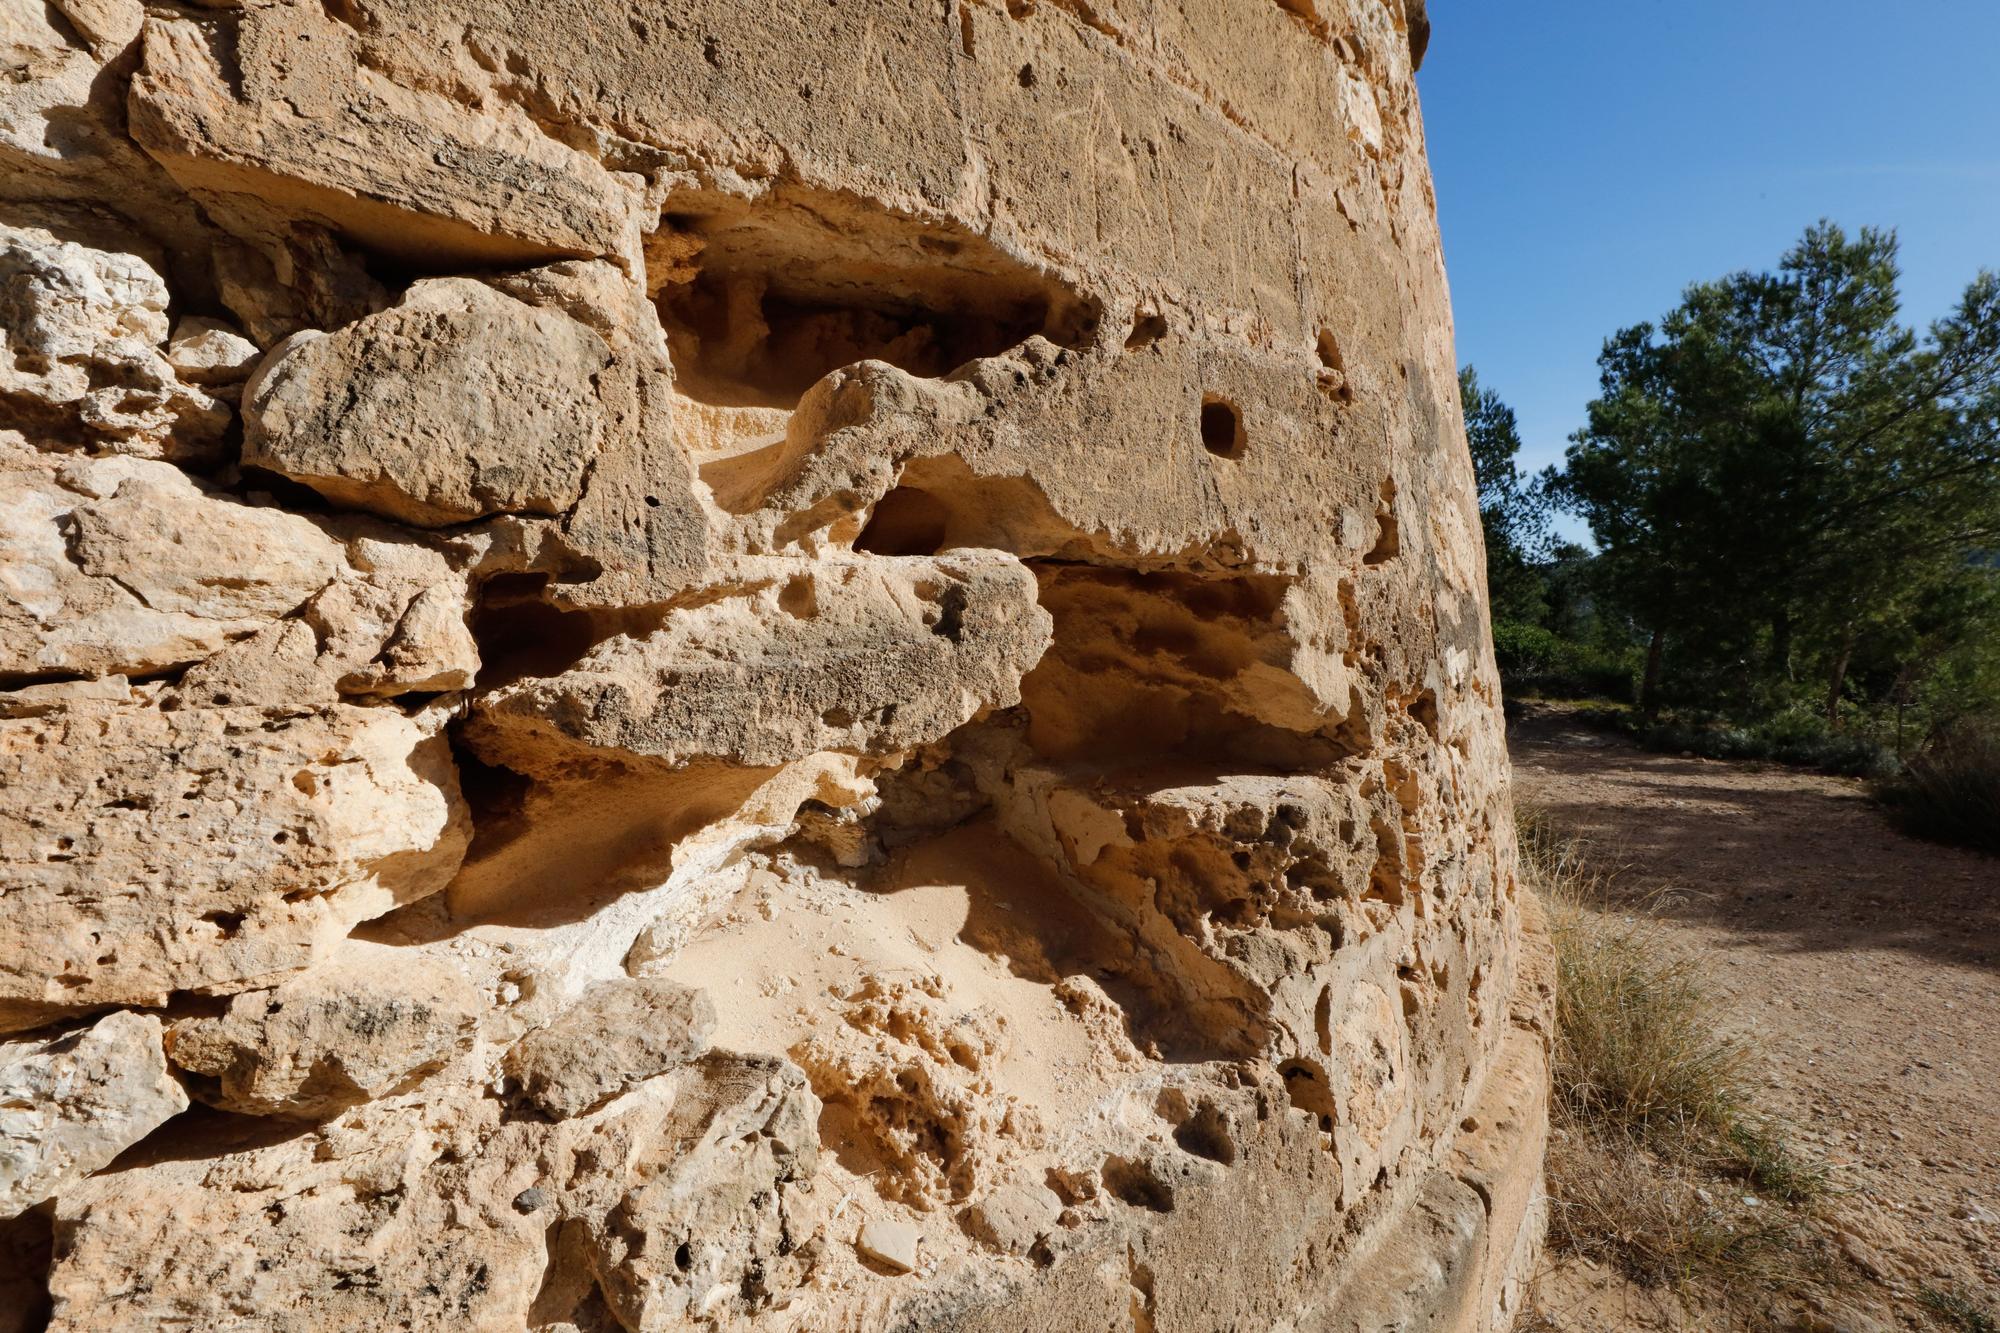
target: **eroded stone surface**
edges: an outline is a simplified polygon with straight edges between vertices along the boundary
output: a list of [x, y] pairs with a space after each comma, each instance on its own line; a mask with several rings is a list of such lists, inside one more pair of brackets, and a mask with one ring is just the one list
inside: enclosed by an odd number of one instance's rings
[[417, 283], [397, 306], [325, 336], [297, 334], [278, 349], [247, 390], [245, 461], [310, 485], [336, 503], [425, 526], [452, 525], [499, 513], [561, 514], [575, 505], [603, 438], [605, 410], [596, 395], [596, 381], [611, 354], [597, 334], [558, 311], [532, 308], [474, 280], [444, 279]]
[[1407, 0], [1194, 0], [1178, 5], [663, 0], [650, 8], [387, 0], [175, 6], [63, 0], [0, 24], [0, 303], [9, 314], [0, 474], [0, 1026], [18, 1041], [25, 1215], [0, 1240], [25, 1277], [3, 1289], [58, 1328], [1150, 1328], [1504, 1328], [1537, 1243], [1548, 983], [1517, 881], [1473, 490], [1413, 74], [1429, 23]]
[[922, 1210], [974, 1196], [1000, 1171], [1004, 1157], [1037, 1144], [1042, 1130], [1033, 1112], [995, 1085], [990, 1068], [1008, 1036], [1006, 1018], [994, 1011], [952, 1013], [941, 977], [889, 982], [872, 977], [850, 994], [832, 998], [839, 1020], [795, 1047], [791, 1053], [830, 1110], [829, 1128], [836, 1137], [885, 1163], [884, 1195]]
[[5, 329], [6, 357], [0, 364], [0, 401], [8, 405], [12, 424], [35, 423], [51, 436], [146, 456], [195, 456], [215, 443], [229, 417], [228, 409], [190, 381], [184, 383], [166, 354], [169, 294], [165, 280], [145, 255], [96, 249], [63, 240], [43, 228], [0, 224], [0, 329]]
[[176, 990], [233, 990], [298, 969], [352, 925], [444, 887], [464, 854], [470, 829], [438, 717], [342, 706], [275, 721], [259, 708], [223, 707], [163, 711], [145, 704], [92, 701], [0, 721], [0, 861], [8, 882], [9, 928], [0, 939], [0, 1022], [15, 1028], [56, 1009], [162, 1003]]
[[262, 353], [259, 348], [224, 321], [202, 316], [185, 316], [175, 324], [166, 354], [168, 360], [186, 382], [207, 385], [229, 385], [247, 379]]
[[0, 54], [11, 76], [0, 86], [0, 209], [22, 223], [59, 228], [67, 239], [98, 248], [121, 249], [142, 237], [169, 247], [183, 280], [199, 283], [212, 231], [195, 205], [126, 133], [125, 100], [130, 63], [146, 12], [138, 0], [62, 0], [49, 5], [12, 5], [0, 19]]
[[[220, 1153], [134, 1166], [115, 1177], [98, 1177], [57, 1200], [57, 1221], [76, 1237], [50, 1279], [55, 1306], [51, 1329], [148, 1327], [178, 1319], [200, 1326], [226, 1326], [243, 1308], [275, 1304], [257, 1323], [360, 1327], [380, 1318], [384, 1300], [395, 1301], [396, 1318], [417, 1327], [443, 1327], [455, 1320], [478, 1326], [521, 1325], [532, 1300], [542, 1252], [543, 1220], [513, 1211], [495, 1184], [513, 1163], [467, 1167], [448, 1159], [475, 1151], [491, 1131], [491, 1117], [468, 1103], [435, 1135], [423, 1132], [421, 1113], [384, 1111], [361, 1123], [340, 1124], [259, 1146], [256, 1140], [213, 1145]], [[484, 1206], [473, 1207], [466, 1186], [474, 1184]], [[141, 1284], [117, 1280], [136, 1271], [147, 1274]]]
[[455, 970], [427, 959], [406, 958], [391, 952], [323, 963], [273, 988], [236, 994], [219, 1017], [180, 1020], [170, 1032], [171, 1060], [177, 1068], [202, 1078], [195, 1090], [203, 1100], [222, 1109], [247, 1114], [321, 1118], [390, 1093], [443, 1065], [470, 1037], [483, 1004], [475, 991]]
[[0, 1041], [0, 1218], [10, 1218], [56, 1194], [104, 1166], [188, 1105], [187, 1095], [169, 1073], [162, 1049], [162, 1026], [156, 1017], [120, 1012], [109, 1015], [89, 1027], [49, 1037]]
[[660, 1327], [719, 1313], [740, 1302], [756, 1309], [767, 1301], [798, 1262], [791, 1258], [804, 1236], [795, 1187], [811, 1178], [818, 1158], [817, 1102], [796, 1068], [779, 1059], [718, 1055], [706, 1061], [682, 1092], [646, 1153], [632, 1164], [637, 1185], [609, 1210], [586, 1223], [591, 1268], [612, 1314], [628, 1329]]
[[546, 753], [593, 752], [678, 766], [706, 759], [744, 767], [774, 766], [830, 749], [878, 756], [938, 739], [983, 709], [1015, 703], [1021, 676], [1042, 655], [1049, 619], [1034, 603], [1031, 578], [1014, 560], [972, 553], [932, 559], [866, 559], [772, 567], [770, 585], [755, 594], [670, 613], [660, 630], [606, 639], [563, 674], [503, 688], [481, 699], [472, 742], [495, 761], [533, 769]]
[[[249, 235], [278, 218], [306, 217], [395, 255], [450, 254], [461, 263], [503, 262], [544, 253], [594, 255], [618, 249], [635, 237], [636, 194], [590, 157], [545, 135], [519, 107], [483, 115], [440, 91], [364, 76], [358, 32], [314, 7], [282, 5], [247, 13], [148, 21], [130, 105], [132, 134], [178, 183]], [[215, 47], [218, 35], [237, 47], [237, 58], [226, 64]]]
[[713, 1002], [703, 993], [669, 981], [636, 979], [599, 982], [548, 1026], [532, 1031], [508, 1052], [503, 1068], [524, 1097], [538, 1109], [559, 1120], [586, 1112], [637, 1083], [685, 1063], [705, 1049], [715, 1021]]
[[0, 575], [0, 673], [13, 677], [103, 675], [147, 676], [191, 664], [299, 609], [334, 581], [343, 564], [339, 545], [302, 516], [205, 494], [186, 474], [170, 465], [120, 460], [67, 459], [7, 445], [0, 436], [0, 473], [7, 481], [0, 503], [0, 548], [5, 554], [5, 573]]

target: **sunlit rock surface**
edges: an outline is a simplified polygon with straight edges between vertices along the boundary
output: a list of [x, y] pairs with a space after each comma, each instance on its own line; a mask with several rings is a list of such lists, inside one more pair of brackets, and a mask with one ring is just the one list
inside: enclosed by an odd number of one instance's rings
[[121, 1329], [1505, 1329], [1538, 1243], [1548, 974], [1518, 879], [1473, 480], [1459, 422], [1449, 314], [1413, 73], [1430, 28], [1407, 0], [616, 5], [285, 0], [212, 7], [58, 0], [0, 23], [11, 79], [0, 101], [0, 892], [0, 1328]]

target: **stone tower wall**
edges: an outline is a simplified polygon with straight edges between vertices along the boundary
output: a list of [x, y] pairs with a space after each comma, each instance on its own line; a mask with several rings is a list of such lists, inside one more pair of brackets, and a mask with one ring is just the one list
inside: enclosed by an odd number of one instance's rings
[[768, 1329], [1503, 1330], [1538, 1240], [1549, 973], [1519, 885], [1474, 485], [1458, 411], [1450, 316], [1414, 77], [1429, 25], [1406, 0], [480, 0], [53, 1], [0, 20], [0, 313], [0, 1033], [0, 1329]]

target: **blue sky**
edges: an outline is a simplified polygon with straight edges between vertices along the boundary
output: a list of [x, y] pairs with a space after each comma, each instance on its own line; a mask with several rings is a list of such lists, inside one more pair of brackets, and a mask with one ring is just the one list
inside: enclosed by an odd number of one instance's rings
[[2000, 0], [1429, 0], [1435, 32], [1419, 79], [1456, 320], [1459, 354], [1518, 411], [1530, 465], [1556, 462], [1596, 388], [1595, 357], [1606, 334], [1670, 309], [1687, 283], [1743, 268], [1767, 268], [1813, 219], [1896, 228], [1902, 241], [1904, 318], [1920, 325], [1946, 310], [1981, 266], [2000, 269]]

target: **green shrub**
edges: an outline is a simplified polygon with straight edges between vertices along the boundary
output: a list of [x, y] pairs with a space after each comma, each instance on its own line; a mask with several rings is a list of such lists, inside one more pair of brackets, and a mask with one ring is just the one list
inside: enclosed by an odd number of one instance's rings
[[1561, 641], [1554, 633], [1541, 626], [1495, 619], [1492, 625], [1496, 658], [1503, 670], [1541, 668], [1553, 660]]
[[1961, 732], [1908, 759], [1899, 775], [1882, 786], [1880, 794], [1904, 829], [1918, 836], [2000, 852], [2000, 732]]
[[1627, 701], [1631, 700], [1638, 654], [1631, 649], [1608, 649], [1564, 638], [1539, 625], [1495, 620], [1493, 627], [1496, 660], [1508, 693], [1564, 697], [1590, 697]]
[[1646, 748], [1661, 752], [1694, 754], [1705, 758], [1729, 760], [1766, 760], [1843, 776], [1887, 778], [1897, 767], [1893, 754], [1865, 733], [1833, 731], [1821, 718], [1802, 710], [1788, 710], [1757, 722], [1741, 723], [1711, 715], [1679, 713], [1650, 723], [1625, 710], [1595, 709], [1578, 716], [1589, 723], [1623, 732]]

